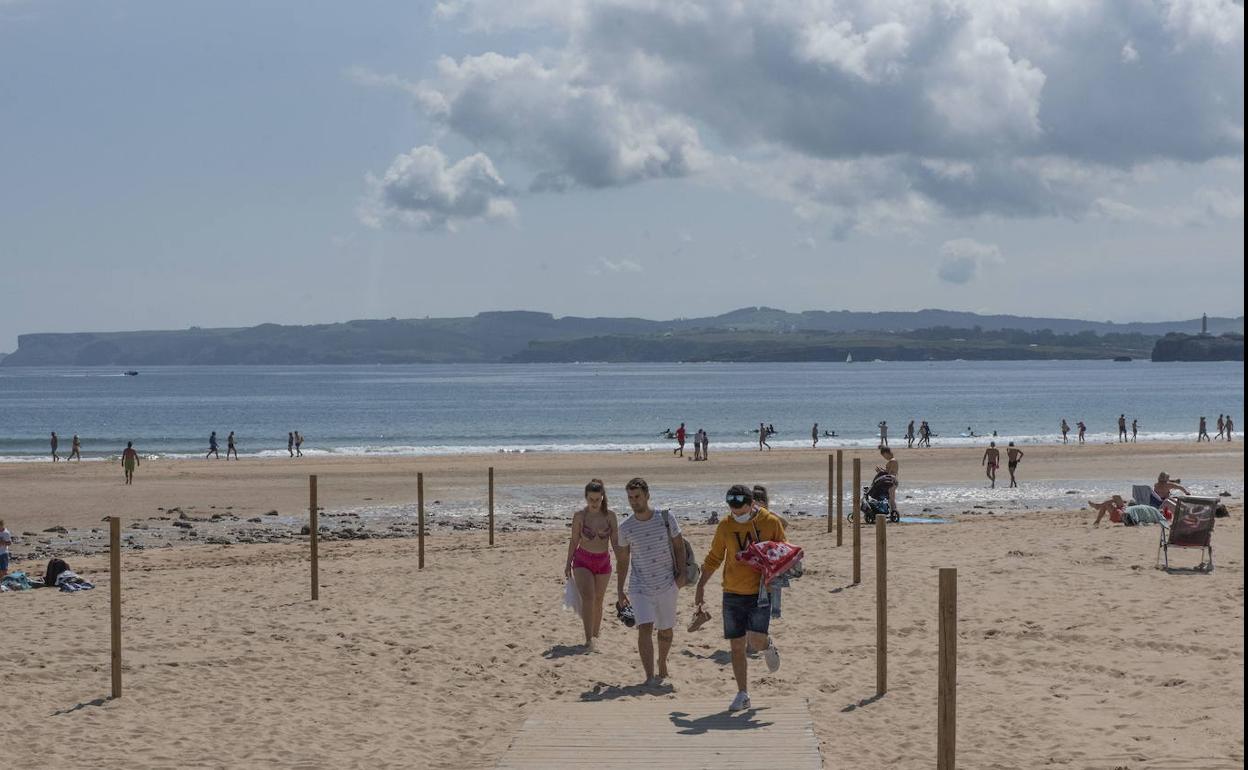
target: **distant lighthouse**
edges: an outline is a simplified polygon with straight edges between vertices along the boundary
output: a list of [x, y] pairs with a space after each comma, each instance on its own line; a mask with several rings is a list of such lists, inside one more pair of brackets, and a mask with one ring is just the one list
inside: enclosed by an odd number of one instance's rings
[[1201, 336], [1208, 336], [1207, 326], [1208, 324], [1207, 313], [1202, 313], [1202, 319]]

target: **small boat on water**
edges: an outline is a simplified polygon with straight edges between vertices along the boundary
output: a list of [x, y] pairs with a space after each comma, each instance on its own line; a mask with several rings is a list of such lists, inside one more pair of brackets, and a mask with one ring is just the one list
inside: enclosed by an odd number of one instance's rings
[[139, 372], [135, 370], [128, 370], [123, 373], [127, 376], [136, 376], [140, 373]]
[[848, 354], [846, 358], [845, 363], [853, 363], [852, 353]]
[[1117, 356], [1113, 358], [1113, 362], [1129, 362], [1133, 361], [1133, 358], [1129, 356]]

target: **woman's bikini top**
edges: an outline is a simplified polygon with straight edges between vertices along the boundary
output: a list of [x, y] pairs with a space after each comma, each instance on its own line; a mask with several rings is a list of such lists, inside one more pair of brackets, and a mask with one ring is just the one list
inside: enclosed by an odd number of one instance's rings
[[610, 525], [608, 521], [607, 530], [600, 532], [591, 528], [587, 525], [583, 524], [581, 530], [581, 536], [585, 539], [594, 539], [596, 538], [605, 539], [610, 537], [611, 531]]

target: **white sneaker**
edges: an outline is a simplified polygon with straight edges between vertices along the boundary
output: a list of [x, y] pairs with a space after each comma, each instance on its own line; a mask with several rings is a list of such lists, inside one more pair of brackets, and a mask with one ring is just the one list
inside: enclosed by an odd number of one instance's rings
[[752, 708], [749, 694], [745, 691], [739, 691], [729, 708], [729, 711], [738, 711]]
[[765, 662], [770, 672], [774, 673], [780, 668], [780, 655], [772, 640], [769, 637], [768, 645], [763, 654]]

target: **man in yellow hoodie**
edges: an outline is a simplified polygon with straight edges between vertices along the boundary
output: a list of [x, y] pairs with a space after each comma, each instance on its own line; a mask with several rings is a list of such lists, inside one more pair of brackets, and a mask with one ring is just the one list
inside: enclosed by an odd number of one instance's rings
[[704, 601], [704, 589], [712, 574], [723, 564], [723, 598], [722, 609], [725, 639], [730, 642], [733, 673], [739, 690], [729, 709], [733, 711], [751, 708], [748, 686], [747, 640], [754, 649], [764, 651], [764, 658], [770, 671], [775, 672], [780, 666], [779, 654], [768, 634], [770, 615], [769, 601], [759, 573], [746, 564], [737, 560], [736, 555], [755, 542], [786, 541], [783, 524], [778, 517], [755, 503], [752, 491], [744, 485], [733, 485], [725, 496], [731, 514], [719, 522], [696, 589], [695, 603], [701, 605]]

